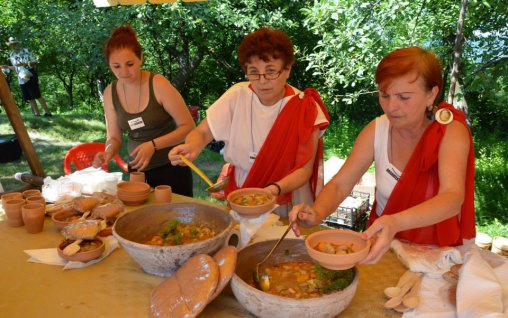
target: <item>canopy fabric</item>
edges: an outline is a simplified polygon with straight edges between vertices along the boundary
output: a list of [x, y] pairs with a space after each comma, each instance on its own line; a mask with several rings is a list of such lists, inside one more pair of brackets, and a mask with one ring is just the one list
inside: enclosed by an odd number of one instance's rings
[[[97, 7], [108, 7], [120, 5], [125, 5], [146, 4], [154, 4], [173, 3], [177, 1], [178, 0], [93, 0], [94, 5]], [[200, 2], [207, 1], [209, 0], [181, 0], [184, 2]]]

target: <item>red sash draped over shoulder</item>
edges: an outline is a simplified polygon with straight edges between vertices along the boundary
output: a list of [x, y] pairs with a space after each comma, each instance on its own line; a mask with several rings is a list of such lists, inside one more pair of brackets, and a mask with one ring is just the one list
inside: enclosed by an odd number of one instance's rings
[[[293, 97], [289, 100], [277, 118], [257, 156], [251, 169], [242, 187], [266, 187], [269, 183], [278, 181], [306, 164], [313, 157], [313, 141], [312, 134], [317, 129], [324, 129], [328, 126], [328, 122], [315, 125], [317, 114], [316, 102], [320, 107], [329, 122], [329, 116], [327, 110], [318, 92], [314, 89], [309, 88], [304, 91], [303, 99], [300, 94]], [[318, 179], [318, 168], [323, 159], [323, 139], [319, 138], [318, 147], [314, 163], [311, 179], [311, 189], [314, 195], [319, 188]], [[229, 171], [230, 181], [225, 191], [226, 196], [232, 191], [238, 188], [234, 176], [234, 170]], [[284, 193], [278, 197], [278, 204], [285, 204], [292, 201], [292, 193]]]
[[[438, 157], [441, 142], [446, 130], [447, 125], [435, 121], [427, 128], [412, 154], [399, 180], [392, 191], [382, 215], [389, 215], [397, 213], [421, 203], [437, 195], [439, 190]], [[461, 245], [464, 239], [470, 239], [475, 237], [474, 186], [474, 150], [472, 137], [463, 112], [456, 109], [451, 105], [443, 102], [439, 105], [439, 109], [446, 108], [452, 112], [455, 120], [459, 121], [469, 129], [470, 145], [467, 166], [465, 189], [465, 198], [459, 214], [436, 224], [400, 232], [396, 234], [396, 238], [407, 240], [415, 243], [442, 246], [452, 246]], [[370, 214], [369, 227], [378, 216], [375, 212], [376, 203], [374, 203], [373, 209]]]

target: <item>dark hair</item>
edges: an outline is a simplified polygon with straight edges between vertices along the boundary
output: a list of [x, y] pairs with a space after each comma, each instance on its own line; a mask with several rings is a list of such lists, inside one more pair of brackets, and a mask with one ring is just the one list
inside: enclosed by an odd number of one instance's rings
[[242, 41], [238, 49], [238, 59], [241, 66], [245, 71], [246, 65], [252, 57], [256, 56], [266, 62], [270, 60], [270, 58], [281, 59], [284, 63], [283, 67], [285, 68], [292, 65], [294, 62], [294, 54], [291, 39], [281, 30], [266, 28], [261, 28], [256, 31], [249, 34]]
[[416, 46], [398, 49], [393, 51], [384, 57], [378, 65], [375, 74], [375, 82], [382, 91], [396, 78], [412, 72], [416, 73], [415, 81], [421, 75], [426, 89], [430, 91], [435, 86], [439, 87], [439, 91], [434, 102], [436, 102], [440, 97], [443, 85], [443, 78], [441, 74], [441, 64], [438, 58], [432, 52]]
[[109, 63], [109, 58], [112, 51], [125, 48], [132, 50], [137, 57], [141, 59], [142, 55], [142, 48], [137, 39], [136, 34], [130, 25], [125, 25], [117, 28], [112, 31], [111, 35], [108, 40], [104, 44], [103, 49], [103, 53]]

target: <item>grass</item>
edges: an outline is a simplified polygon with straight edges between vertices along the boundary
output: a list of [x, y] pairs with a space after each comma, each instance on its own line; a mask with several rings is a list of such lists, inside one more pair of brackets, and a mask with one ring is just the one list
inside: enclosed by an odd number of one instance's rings
[[[475, 192], [477, 223], [477, 230], [493, 236], [501, 236], [508, 237], [508, 198], [506, 194], [506, 188], [508, 184], [508, 163], [506, 159], [508, 155], [508, 141], [488, 135], [484, 136], [480, 135], [475, 138], [476, 160], [476, 185]], [[63, 175], [63, 159], [68, 149], [77, 144], [92, 141], [105, 141], [105, 126], [103, 117], [99, 114], [95, 115], [85, 114], [58, 114], [51, 118], [35, 117], [27, 111], [22, 112], [22, 116], [37, 153], [47, 175], [55, 179]], [[352, 146], [360, 130], [359, 126], [347, 121], [342, 121], [338, 123], [332, 123], [325, 136], [325, 159], [334, 156], [345, 158]], [[17, 161], [0, 164], [0, 181], [6, 192], [24, 185], [12, 177], [17, 172], [31, 171], [23, 157]], [[195, 163], [212, 180], [216, 180], [224, 162], [220, 154], [205, 148]], [[194, 173], [194, 197], [220, 204], [224, 203], [211, 198], [205, 189], [209, 186]], [[3, 111], [0, 115], [0, 134], [14, 134], [13, 130], [6, 115]], [[112, 161], [109, 166], [110, 172], [123, 171]], [[120, 156], [126, 158], [125, 148]]]

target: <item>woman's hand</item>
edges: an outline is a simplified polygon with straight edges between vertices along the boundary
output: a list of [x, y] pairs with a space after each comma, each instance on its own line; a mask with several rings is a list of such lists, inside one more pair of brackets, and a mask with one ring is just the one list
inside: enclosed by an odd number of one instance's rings
[[299, 227], [300, 226], [307, 228], [317, 225], [321, 223], [321, 221], [314, 210], [309, 206], [305, 204], [300, 204], [293, 207], [289, 214], [289, 221], [292, 222], [292, 229], [296, 236], [300, 236], [301, 234]]
[[171, 162], [172, 165], [174, 166], [178, 165], [182, 166], [186, 166], [186, 164], [180, 159], [180, 155], [184, 156], [185, 157], [191, 161], [195, 160], [199, 154], [199, 152], [193, 150], [190, 144], [182, 144], [172, 148], [170, 152], [168, 153], [168, 157]]
[[99, 168], [107, 164], [113, 157], [113, 155], [109, 152], [98, 152], [94, 157], [92, 164], [94, 168]]
[[397, 220], [395, 215], [387, 215], [379, 217], [362, 235], [363, 240], [373, 239], [371, 248], [369, 253], [366, 258], [358, 264], [373, 264], [377, 263], [384, 254], [389, 250], [391, 242], [398, 231], [397, 228]]
[[129, 163], [133, 170], [143, 171], [148, 165], [155, 151], [154, 147], [151, 141], [147, 141], [139, 145], [131, 152], [130, 156], [135, 158]]

